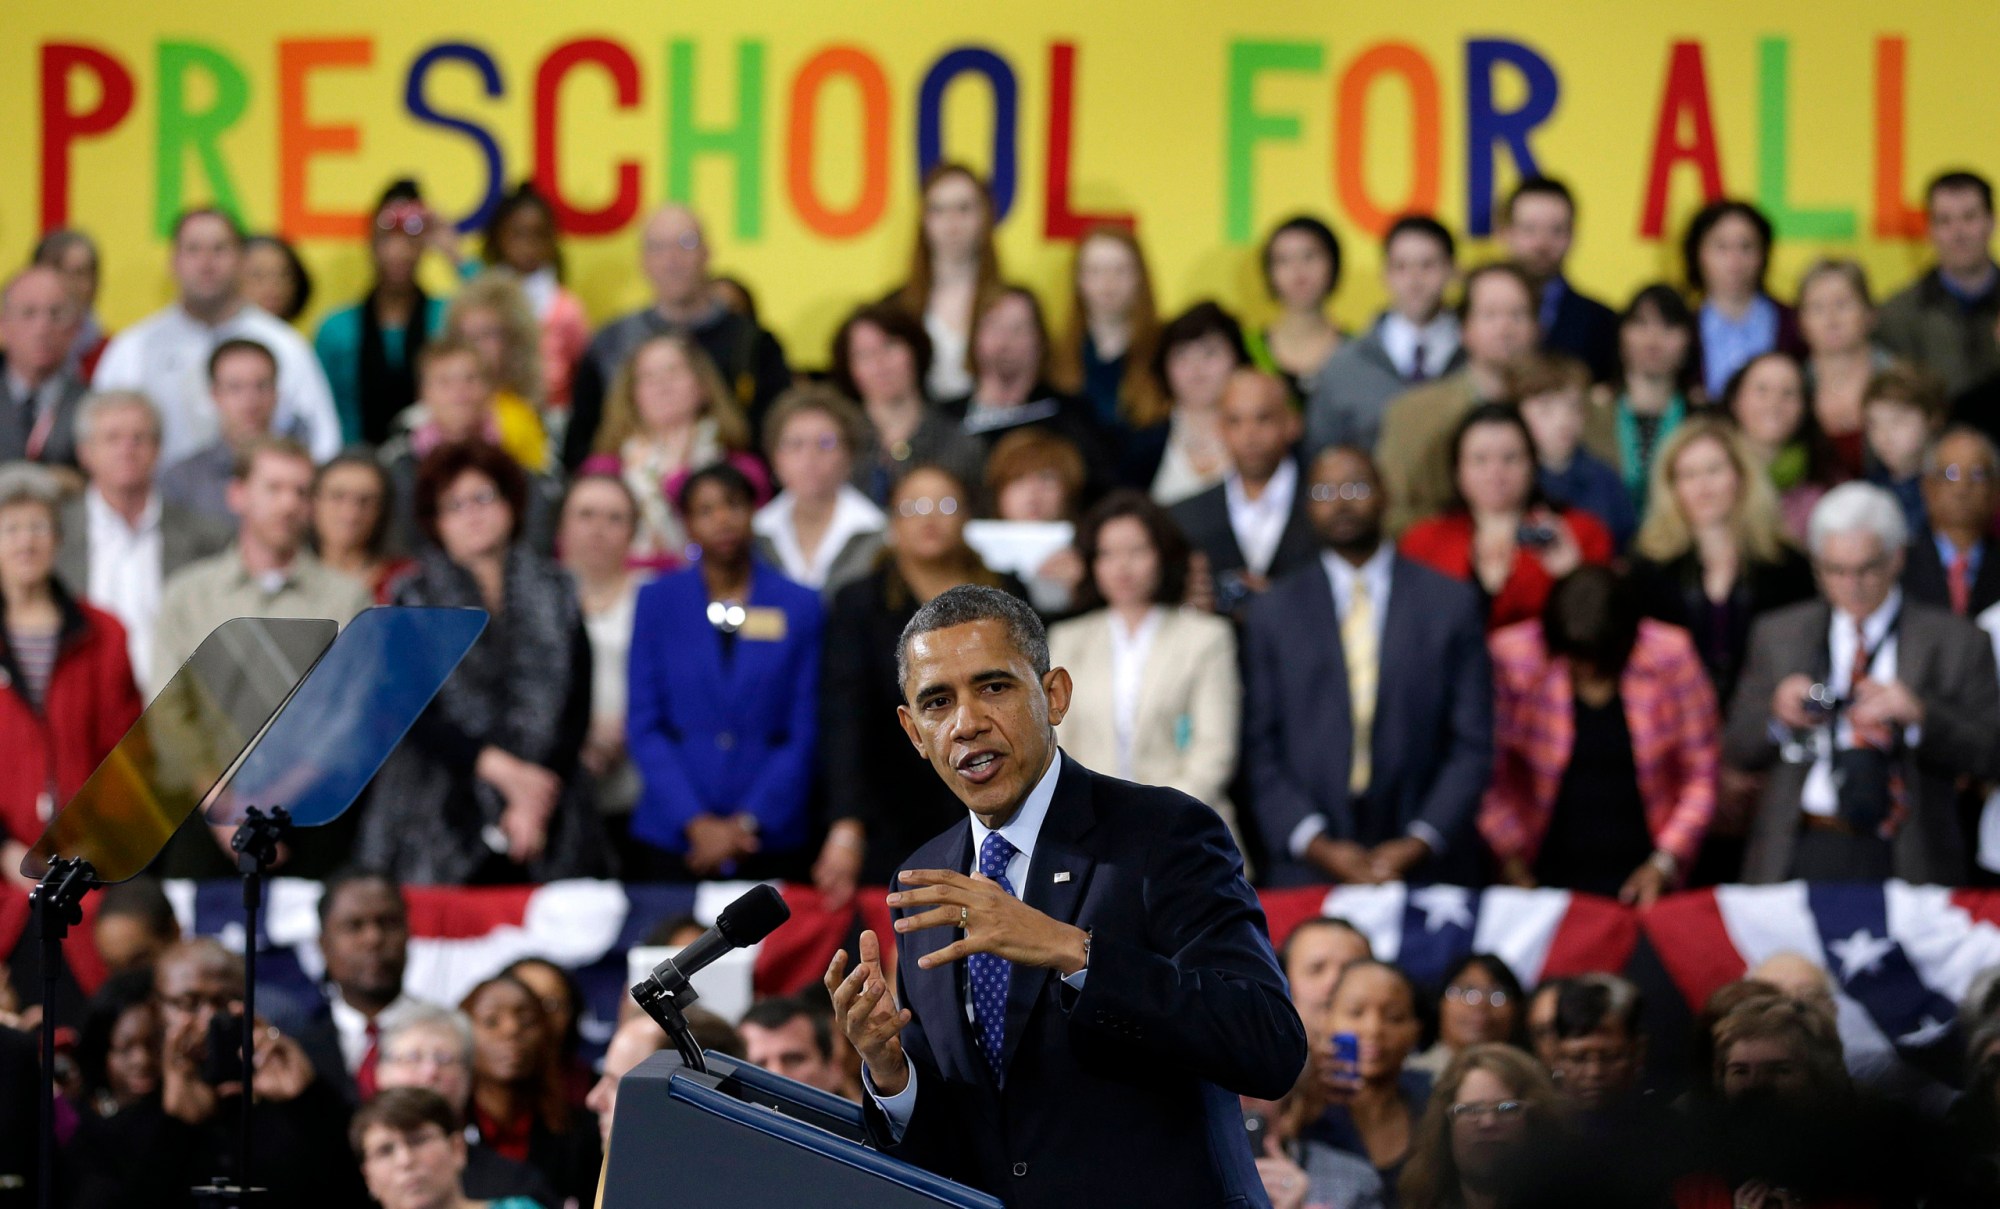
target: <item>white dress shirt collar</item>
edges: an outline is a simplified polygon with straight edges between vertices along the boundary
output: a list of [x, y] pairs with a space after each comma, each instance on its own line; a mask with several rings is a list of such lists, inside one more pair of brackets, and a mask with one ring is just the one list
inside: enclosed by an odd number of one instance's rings
[[1385, 352], [1401, 377], [1411, 377], [1417, 348], [1421, 344], [1424, 350], [1424, 371], [1426, 378], [1444, 377], [1446, 367], [1459, 348], [1461, 340], [1459, 322], [1449, 310], [1442, 311], [1428, 323], [1420, 327], [1399, 313], [1392, 310], [1385, 313], [1380, 324], [1380, 339]]
[[114, 524], [127, 534], [134, 536], [143, 535], [157, 530], [161, 524], [162, 508], [161, 498], [157, 490], [150, 493], [136, 525], [128, 524], [123, 515], [111, 506], [96, 485], [87, 486], [84, 496], [87, 522], [94, 528]]
[[1344, 617], [1348, 610], [1357, 580], [1365, 583], [1373, 609], [1378, 638], [1388, 613], [1395, 550], [1394, 545], [1385, 541], [1359, 568], [1331, 551], [1322, 551], [1322, 564], [1329, 579], [1337, 615]]
[[[1023, 883], [1041, 830], [1050, 809], [1064, 757], [1057, 749], [1047, 769], [1010, 820], [997, 830], [1017, 851], [1008, 864], [1008, 877], [1017, 896], [1024, 893]], [[972, 868], [976, 872], [986, 836], [994, 831], [983, 823], [977, 815], [969, 813], [972, 835]]]
[[1288, 456], [1281, 461], [1258, 498], [1252, 500], [1245, 492], [1241, 475], [1232, 470], [1224, 481], [1225, 501], [1232, 530], [1249, 571], [1261, 576], [1267, 574], [1290, 518], [1300, 476], [1295, 462]]
[[886, 515], [853, 486], [843, 483], [838, 489], [828, 526], [817, 549], [808, 557], [801, 548], [793, 519], [797, 498], [791, 491], [782, 491], [753, 517], [753, 529], [772, 543], [784, 573], [794, 581], [815, 589], [823, 587], [839, 553], [855, 535], [881, 531], [886, 525]]
[[[396, 1011], [413, 1003], [406, 995], [400, 995], [380, 1013], [371, 1017], [347, 1003], [338, 989], [334, 987], [328, 997], [331, 1018], [335, 1028], [343, 1062], [350, 1074], [358, 1072], [366, 1056], [369, 1042], [367, 1031], [371, 1021], [378, 1022], [391, 1018]], [[380, 1031], [378, 1026], [377, 1038], [379, 1062]]]

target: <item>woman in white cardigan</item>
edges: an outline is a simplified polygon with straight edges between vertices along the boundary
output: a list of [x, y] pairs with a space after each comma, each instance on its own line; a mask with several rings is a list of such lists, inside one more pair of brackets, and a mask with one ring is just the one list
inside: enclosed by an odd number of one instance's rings
[[1078, 598], [1088, 612], [1050, 627], [1051, 661], [1069, 670], [1075, 684], [1071, 708], [1057, 732], [1062, 749], [1095, 771], [1142, 783], [1177, 788], [1213, 806], [1235, 830], [1234, 809], [1225, 795], [1237, 758], [1241, 692], [1233, 631], [1227, 620], [1183, 606], [1190, 548], [1167, 512], [1138, 491], [1123, 490], [1108, 496], [1079, 523], [1076, 545], [1086, 567]]

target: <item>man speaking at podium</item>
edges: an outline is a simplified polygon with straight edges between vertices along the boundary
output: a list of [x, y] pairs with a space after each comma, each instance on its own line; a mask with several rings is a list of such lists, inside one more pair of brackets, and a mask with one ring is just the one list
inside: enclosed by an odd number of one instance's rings
[[968, 808], [969, 818], [917, 850], [889, 895], [900, 937], [900, 996], [889, 995], [876, 936], [864, 931], [854, 971], [839, 952], [825, 975], [839, 1023], [866, 1062], [868, 1132], [878, 1149], [1021, 1206], [1132, 1205], [1163, 1206], [1266, 1205], [1236, 1097], [1276, 1098], [1290, 1090], [1307, 1057], [1307, 1043], [1265, 933], [1264, 919], [1227, 828], [1212, 809], [1183, 793], [1101, 777], [1058, 753], [1054, 730], [1071, 704], [1070, 676], [1050, 667], [1044, 627], [1029, 607], [1001, 591], [967, 586], [945, 591], [920, 610], [904, 630], [899, 651], [903, 729]]

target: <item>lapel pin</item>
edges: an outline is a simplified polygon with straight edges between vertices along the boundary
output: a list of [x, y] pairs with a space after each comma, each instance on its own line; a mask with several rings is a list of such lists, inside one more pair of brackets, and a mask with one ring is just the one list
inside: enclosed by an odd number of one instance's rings
[[1070, 881], [1071, 874], [1067, 871], [1062, 871], [1054, 873], [1054, 884], [1063, 884]]

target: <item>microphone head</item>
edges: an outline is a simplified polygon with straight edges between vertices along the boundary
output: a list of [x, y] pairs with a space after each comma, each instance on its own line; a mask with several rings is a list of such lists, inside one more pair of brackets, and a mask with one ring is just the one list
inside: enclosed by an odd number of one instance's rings
[[790, 917], [789, 909], [775, 888], [767, 884], [760, 884], [733, 901], [720, 912], [716, 928], [733, 947], [744, 947], [759, 942]]

